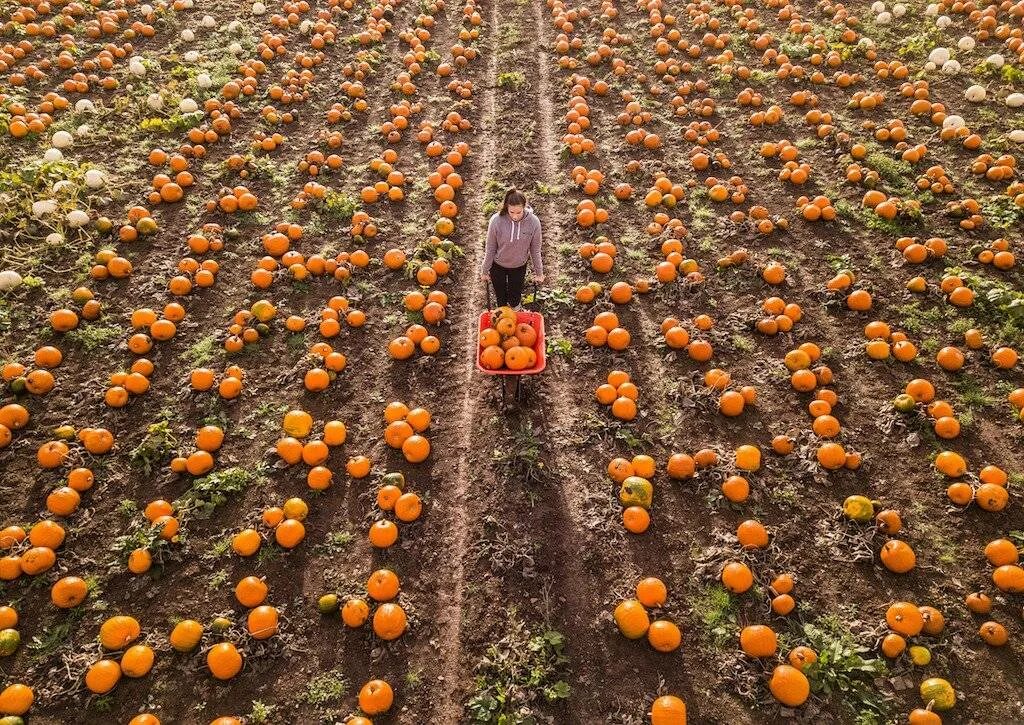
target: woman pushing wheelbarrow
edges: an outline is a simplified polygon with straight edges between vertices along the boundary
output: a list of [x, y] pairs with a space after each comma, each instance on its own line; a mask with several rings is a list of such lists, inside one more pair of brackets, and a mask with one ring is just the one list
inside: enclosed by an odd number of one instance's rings
[[503, 408], [506, 400], [506, 376], [514, 376], [513, 399], [521, 402], [526, 398], [525, 386], [521, 385], [522, 376], [540, 373], [545, 367], [544, 319], [540, 313], [520, 308], [528, 261], [532, 263], [534, 284], [544, 280], [541, 256], [541, 224], [528, 205], [524, 194], [513, 188], [506, 191], [501, 209], [490, 218], [481, 273], [485, 286], [489, 283], [494, 286], [497, 308], [492, 311], [490, 291], [488, 286], [488, 309], [481, 313], [479, 321], [477, 367], [482, 373], [498, 376]]
[[489, 280], [494, 287], [497, 307], [518, 307], [521, 301], [528, 260], [532, 261], [533, 273], [532, 278], [535, 283], [542, 283], [544, 279], [541, 255], [542, 233], [540, 220], [528, 205], [525, 195], [513, 187], [506, 192], [501, 209], [492, 216], [489, 221], [483, 262], [481, 268], [481, 277], [485, 285]]

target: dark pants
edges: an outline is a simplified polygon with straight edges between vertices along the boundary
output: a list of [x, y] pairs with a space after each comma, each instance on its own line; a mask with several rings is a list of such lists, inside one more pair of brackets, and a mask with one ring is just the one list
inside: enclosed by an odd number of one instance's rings
[[495, 290], [496, 298], [496, 306], [500, 307], [508, 305], [514, 307], [520, 304], [526, 273], [527, 264], [509, 270], [493, 262], [490, 271], [490, 278]]

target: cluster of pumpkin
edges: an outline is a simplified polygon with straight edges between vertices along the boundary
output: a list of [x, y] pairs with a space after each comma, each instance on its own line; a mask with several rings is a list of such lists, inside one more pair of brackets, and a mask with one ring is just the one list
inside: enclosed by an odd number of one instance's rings
[[504, 368], [515, 371], [527, 370], [537, 365], [536, 347], [538, 336], [537, 330], [528, 321], [518, 322], [516, 312], [509, 307], [501, 307], [491, 313], [490, 326], [481, 330], [479, 334], [479, 362], [485, 369], [496, 370]]
[[592, 242], [585, 242], [577, 249], [581, 259], [589, 260], [592, 271], [602, 274], [610, 273], [614, 267], [614, 262], [618, 252], [616, 245], [608, 240], [606, 236], [599, 236]]
[[[233, 214], [237, 212], [250, 212], [257, 209], [259, 202], [258, 197], [245, 186], [239, 185], [232, 188], [224, 187], [218, 191], [218, 199], [206, 201], [206, 212], [212, 212], [216, 210], [229, 214]], [[275, 134], [270, 137], [275, 149], [278, 143], [283, 142], [283, 136], [279, 142], [272, 137], [281, 135]]]
[[249, 310], [238, 310], [234, 315], [231, 323], [227, 328], [227, 335], [224, 340], [223, 345], [224, 350], [230, 354], [239, 353], [248, 345], [254, 344], [270, 333], [269, 323], [277, 316], [277, 308], [267, 300], [261, 299], [252, 304]]
[[629, 639], [637, 640], [645, 636], [652, 648], [659, 652], [668, 653], [675, 651], [681, 645], [681, 633], [678, 626], [668, 619], [658, 618], [651, 621], [649, 609], [657, 610], [664, 606], [668, 597], [667, 586], [657, 577], [648, 577], [639, 581], [636, 587], [635, 598], [621, 601], [614, 609], [613, 618], [620, 632]]
[[623, 351], [629, 346], [631, 338], [629, 331], [620, 326], [618, 317], [614, 312], [608, 311], [598, 312], [592, 324], [585, 332], [585, 340], [593, 347], [607, 347], [616, 351]]
[[988, 241], [983, 248], [976, 251], [976, 259], [982, 264], [988, 265], [990, 264], [997, 269], [1003, 271], [1011, 269], [1015, 266], [1015, 256], [1010, 249], [1010, 242], [1005, 238], [996, 239]]
[[[379, 569], [371, 574], [366, 583], [366, 596], [348, 596], [342, 604], [337, 593], [329, 593], [322, 595], [318, 601], [319, 611], [326, 616], [340, 611], [340, 618], [347, 627], [354, 629], [362, 628], [370, 619], [372, 614], [372, 628], [375, 635], [384, 641], [392, 641], [398, 638], [407, 630], [408, 620], [405, 610], [396, 600], [400, 592], [400, 579], [394, 572], [388, 569]], [[372, 610], [368, 597], [376, 607]]]
[[606, 382], [598, 386], [595, 393], [595, 397], [600, 404], [610, 407], [610, 411], [615, 418], [626, 421], [632, 421], [637, 416], [637, 406], [638, 388], [631, 382], [630, 375], [625, 371], [613, 370], [608, 374]]
[[118, 232], [118, 237], [121, 242], [131, 242], [136, 240], [141, 236], [145, 237], [155, 234], [160, 226], [145, 207], [139, 206], [134, 206], [128, 211], [126, 223], [120, 226]]
[[178, 455], [171, 459], [170, 468], [174, 473], [187, 473], [193, 476], [201, 476], [212, 470], [215, 464], [213, 455], [221, 448], [225, 437], [224, 431], [217, 425], [206, 425], [198, 430], [195, 437], [195, 445], [197, 450], [186, 456]]
[[204, 367], [193, 369], [190, 373], [189, 379], [191, 388], [195, 391], [200, 392], [211, 391], [216, 385], [218, 394], [223, 400], [234, 400], [240, 395], [243, 387], [244, 370], [237, 365], [228, 365], [219, 377], [213, 369]]
[[936, 470], [952, 482], [947, 488], [947, 496], [956, 506], [967, 506], [974, 502], [983, 510], [990, 512], [1000, 512], [1009, 504], [1009, 493], [1007, 488], [1008, 476], [1001, 468], [991, 465], [983, 467], [978, 473], [976, 483], [970, 479], [968, 481], [960, 480], [968, 474], [966, 462], [962, 456], [954, 451], [944, 450], [935, 457], [933, 464]]
[[919, 405], [924, 406], [925, 413], [932, 422], [933, 430], [937, 437], [944, 439], [951, 439], [957, 437], [961, 430], [961, 425], [950, 403], [944, 400], [936, 400], [934, 386], [926, 379], [915, 379], [907, 383], [904, 392], [896, 397], [894, 401], [894, 408], [903, 413], [909, 413], [916, 410]]
[[113, 690], [123, 676], [131, 678], [141, 678], [150, 672], [155, 659], [155, 651], [146, 644], [131, 644], [139, 638], [141, 632], [139, 622], [132, 617], [123, 615], [115, 615], [105, 620], [100, 628], [99, 635], [100, 644], [107, 653], [119, 653], [120, 660], [109, 657], [99, 659], [89, 666], [85, 675], [85, 685], [90, 692], [97, 695], [103, 695]]
[[[685, 350], [690, 358], [698, 362], [706, 362], [712, 358], [714, 351], [711, 343], [703, 339], [691, 339], [690, 333], [682, 324], [680, 320], [674, 317], [667, 317], [661, 324], [661, 331], [666, 344], [672, 350]], [[693, 320], [694, 328], [705, 333], [713, 328], [714, 322], [710, 316], [704, 314], [696, 316]]]
[[905, 601], [898, 601], [891, 604], [886, 610], [885, 621], [891, 631], [881, 639], [880, 648], [883, 655], [890, 659], [895, 659], [906, 652], [915, 666], [926, 666], [931, 660], [931, 652], [925, 645], [911, 643], [908, 649], [908, 642], [921, 635], [936, 637], [942, 634], [945, 627], [945, 619], [939, 610], [930, 606], [921, 606]]
[[427, 409], [420, 407], [411, 409], [404, 403], [395, 401], [388, 404], [384, 411], [385, 428], [384, 441], [393, 449], [401, 450], [408, 463], [420, 463], [430, 455], [431, 448], [429, 439], [424, 435], [431, 423], [431, 414]]
[[275, 448], [278, 455], [286, 465], [294, 465], [301, 462], [310, 467], [307, 476], [307, 485], [314, 490], [327, 490], [333, 481], [333, 472], [326, 465], [331, 449], [343, 445], [347, 438], [347, 428], [341, 420], [331, 420], [323, 423], [321, 437], [303, 441], [312, 434], [314, 425], [313, 417], [304, 410], [294, 409], [285, 413], [282, 423], [282, 428], [285, 435], [277, 441]]
[[866, 356], [873, 360], [887, 360], [891, 357], [901, 362], [908, 363], [914, 360], [918, 354], [918, 347], [909, 340], [906, 334], [900, 331], [892, 331], [889, 325], [883, 321], [877, 320], [865, 324], [864, 335], [867, 341], [864, 348]]
[[795, 324], [803, 318], [803, 311], [798, 303], [788, 303], [782, 298], [778, 296], [773, 296], [761, 301], [761, 309], [765, 316], [760, 318], [754, 324], [755, 329], [762, 334], [769, 336], [773, 336], [781, 332], [783, 333], [790, 332]]
[[752, 386], [741, 386], [738, 390], [730, 388], [732, 377], [730, 373], [719, 368], [712, 368], [705, 373], [704, 380], [705, 385], [712, 391], [720, 392], [718, 403], [719, 412], [726, 417], [736, 417], [742, 414], [746, 407], [754, 404], [757, 399], [757, 390]]
[[[402, 523], [411, 523], [417, 520], [422, 512], [422, 501], [418, 495], [413, 492], [405, 490], [405, 477], [399, 472], [390, 472], [383, 476], [377, 493], [376, 502], [378, 507], [382, 512], [391, 513]], [[399, 535], [399, 526], [385, 517], [375, 521], [370, 527], [369, 540], [374, 547], [385, 550], [397, 542]]]
[[[441, 343], [439, 338], [430, 334], [425, 326], [415, 323], [408, 327], [405, 333], [391, 340], [388, 346], [388, 352], [393, 359], [404, 360], [411, 358], [418, 348], [423, 354], [433, 355], [440, 349]], [[426, 297], [416, 289], [406, 294], [404, 304], [407, 311], [421, 314], [425, 323], [437, 326], [446, 317], [448, 296], [439, 290], [432, 290]], [[385, 257], [385, 264], [390, 268], [397, 268], [404, 264], [404, 253], [399, 252], [402, 256], [402, 263], [391, 253], [399, 250], [391, 250]], [[387, 256], [391, 255], [390, 261]]]
[[630, 533], [643, 534], [651, 524], [649, 511], [652, 500], [653, 488], [649, 479], [655, 475], [656, 465], [653, 459], [645, 455], [638, 455], [629, 460], [619, 457], [610, 461], [607, 467], [607, 472], [612, 481], [620, 485], [620, 501], [623, 505], [623, 525]]
[[[56, 550], [64, 543], [66, 533], [64, 527], [54, 521], [44, 519], [34, 523], [27, 533], [22, 526], [16, 524], [6, 526], [0, 533], [0, 551], [5, 552], [0, 559], [0, 581], [10, 582], [19, 578], [23, 575], [36, 576], [50, 570], [57, 562]], [[48, 510], [53, 509], [62, 512], [53, 514], [61, 517], [70, 516], [77, 508], [79, 499], [77, 491], [68, 487], [60, 487], [48, 496]]]
[[[32, 359], [33, 369], [17, 361], [7, 361], [2, 368], [2, 376], [10, 391], [15, 395], [20, 395], [26, 392], [31, 395], [40, 396], [48, 394], [56, 384], [56, 378], [51, 371], [59, 366], [63, 360], [63, 354], [58, 347], [48, 345], [37, 348], [34, 352]], [[9, 442], [9, 433], [14, 428], [9, 428], [8, 432], [2, 437]]]
[[873, 522], [878, 530], [887, 536], [893, 537], [886, 540], [879, 552], [880, 559], [885, 568], [894, 573], [903, 574], [908, 572], [916, 566], [916, 554], [913, 548], [903, 540], [894, 537], [902, 528], [902, 520], [898, 511], [891, 509], [882, 509], [882, 504], [862, 495], [851, 495], [846, 498], [842, 506], [843, 515], [851, 521], [861, 524]]
[[185, 308], [177, 302], [172, 302], [165, 305], [161, 314], [150, 308], [140, 308], [133, 311], [131, 315], [131, 326], [134, 331], [126, 343], [129, 351], [137, 355], [143, 355], [152, 350], [154, 342], [166, 342], [174, 338], [177, 333], [177, 324], [184, 320], [186, 313]]

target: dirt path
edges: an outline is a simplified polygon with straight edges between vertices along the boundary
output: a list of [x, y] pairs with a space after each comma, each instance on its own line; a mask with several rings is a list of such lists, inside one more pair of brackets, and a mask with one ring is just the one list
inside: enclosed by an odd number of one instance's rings
[[456, 375], [462, 386], [457, 421], [451, 428], [456, 439], [450, 455], [457, 457], [454, 479], [445, 492], [446, 510], [437, 512], [444, 520], [446, 558], [448, 566], [445, 589], [449, 595], [441, 598], [441, 605], [436, 613], [438, 654], [443, 681], [439, 684], [433, 721], [447, 723], [459, 722], [462, 710], [461, 698], [466, 680], [462, 644], [466, 562], [470, 530], [470, 517], [476, 511], [474, 489], [487, 490], [489, 475], [474, 464], [478, 440], [480, 409], [488, 388], [481, 384], [475, 368], [477, 349], [477, 314], [484, 306], [483, 291], [478, 272], [487, 222], [484, 213], [485, 182], [493, 176], [497, 139], [496, 90], [497, 68], [496, 36], [499, 14], [499, 0], [491, 0], [487, 18], [487, 71], [481, 87], [479, 130], [478, 137], [485, 139], [484, 144], [473, 152], [479, 164], [467, 185], [469, 191], [463, 211], [467, 232], [464, 238], [467, 255], [462, 261], [459, 300], [461, 313], [457, 327], [458, 340], [453, 332], [453, 346], [460, 351], [460, 363]]

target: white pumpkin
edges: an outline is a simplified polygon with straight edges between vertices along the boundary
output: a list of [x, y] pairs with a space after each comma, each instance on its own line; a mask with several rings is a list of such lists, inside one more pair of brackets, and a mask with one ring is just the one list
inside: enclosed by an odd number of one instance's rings
[[903, 17], [906, 13], [907, 9], [905, 5], [900, 3], [898, 3], [893, 6], [892, 11], [894, 17], [899, 18]]
[[940, 29], [945, 29], [951, 26], [952, 20], [949, 16], [943, 15], [937, 18], [936, 22], [936, 26]]
[[63, 153], [58, 149], [54, 148], [50, 148], [46, 150], [43, 156], [44, 162], [54, 162], [59, 161], [63, 159]]
[[877, 14], [882, 12], [886, 9], [885, 3], [880, 0], [876, 0], [871, 6], [871, 11]]
[[960, 73], [961, 69], [961, 64], [955, 60], [949, 60], [942, 65], [941, 72], [947, 75], [956, 75]]
[[212, 16], [208, 15], [204, 15], [201, 21], [202, 28], [211, 29], [216, 27], [216, 20]]
[[22, 284], [23, 280], [20, 274], [13, 270], [4, 270], [0, 272], [0, 292], [6, 292], [16, 288]]
[[1024, 129], [1015, 129], [1008, 134], [1009, 140], [1015, 143], [1024, 143]]
[[258, 16], [262, 15], [266, 13], [266, 6], [261, 2], [255, 2], [252, 6], [252, 14]]
[[92, 127], [88, 124], [80, 124], [75, 130], [76, 135], [81, 138], [85, 138], [92, 134]]
[[1004, 102], [1009, 108], [1018, 108], [1024, 105], [1024, 93], [1016, 92], [1008, 95]]
[[212, 85], [212, 79], [208, 73], [202, 73], [197, 76], [196, 80], [197, 86], [201, 89], [209, 89]]
[[89, 99], [82, 98], [75, 103], [74, 110], [79, 113], [91, 113], [95, 111], [95, 104]]
[[957, 129], [966, 125], [963, 117], [955, 114], [951, 114], [944, 119], [942, 125], [944, 129], [948, 128]]
[[235, 42], [231, 43], [228, 49], [231, 54], [235, 56], [241, 55], [243, 51], [243, 47], [239, 43]]
[[70, 196], [70, 195], [74, 195], [77, 190], [74, 183], [67, 179], [62, 179], [53, 184], [51, 191], [56, 195], [62, 194]]
[[141, 59], [133, 58], [129, 62], [128, 70], [131, 74], [137, 77], [142, 77], [146, 75], [146, 69]]
[[184, 114], [192, 113], [198, 111], [198, 104], [194, 99], [186, 97], [179, 102], [179, 111]]
[[974, 103], [982, 103], [986, 98], [986, 89], [982, 86], [976, 84], [967, 88], [965, 92], [965, 97], [967, 101]]
[[73, 136], [67, 131], [62, 130], [54, 133], [51, 139], [51, 144], [54, 148], [61, 149], [70, 148], [74, 142]]
[[163, 108], [164, 104], [162, 96], [158, 93], [150, 93], [147, 98], [147, 105], [153, 110], [159, 111]]
[[182, 30], [180, 34], [181, 39], [189, 44], [195, 40], [195, 34], [193, 30], [187, 28]]
[[55, 246], [62, 244], [66, 241], [65, 236], [58, 232], [54, 232], [46, 236], [45, 241], [48, 245]]
[[56, 201], [49, 199], [44, 199], [33, 202], [32, 207], [32, 215], [36, 218], [41, 218], [55, 212], [58, 207]]
[[931, 51], [927, 60], [937, 66], [940, 66], [950, 59], [950, 51], [944, 47], [937, 47]]
[[957, 46], [961, 51], [969, 52], [975, 48], [976, 42], [974, 38], [970, 36], [964, 36], [959, 39]]
[[193, 63], [198, 62], [200, 55], [199, 51], [193, 50], [189, 50], [183, 56], [186, 62]]
[[881, 25], [886, 25], [890, 24], [892, 20], [892, 16], [890, 12], [886, 11], [878, 14], [875, 19], [876, 24]]
[[93, 189], [98, 189], [104, 186], [106, 182], [105, 174], [100, 169], [89, 169], [86, 173], [84, 179], [87, 186]]
[[928, 17], [933, 17], [937, 16], [938, 12], [938, 4], [932, 3], [926, 7], [924, 15]]
[[1003, 67], [1005, 63], [1005, 59], [1002, 55], [998, 53], [994, 53], [986, 58], [985, 63], [994, 68], [999, 69]]
[[69, 226], [75, 228], [81, 227], [89, 222], [89, 215], [84, 211], [76, 209], [68, 212], [66, 216], [66, 221]]

